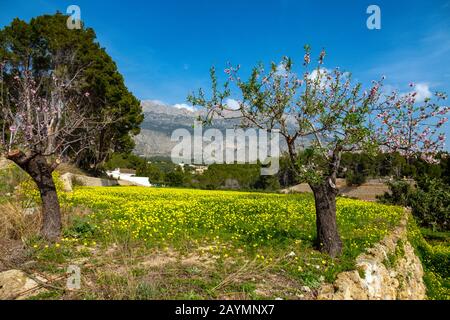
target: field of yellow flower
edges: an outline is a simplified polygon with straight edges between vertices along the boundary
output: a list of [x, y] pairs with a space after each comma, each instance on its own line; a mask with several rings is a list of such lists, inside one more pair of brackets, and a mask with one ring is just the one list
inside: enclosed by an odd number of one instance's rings
[[[310, 195], [287, 195], [222, 191], [212, 191], [181, 189], [160, 189], [133, 187], [111, 187], [107, 188], [79, 188], [69, 197], [72, 205], [87, 206], [95, 212], [91, 217], [97, 231], [106, 238], [110, 235], [120, 235], [151, 244], [167, 244], [184, 240], [195, 240], [205, 236], [218, 238], [255, 247], [277, 241], [301, 240], [310, 241], [315, 237], [315, 211], [313, 199]], [[338, 222], [346, 247], [366, 247], [379, 240], [388, 233], [391, 228], [397, 224], [402, 215], [402, 209], [395, 207], [349, 199], [339, 198], [337, 204], [337, 214]]]
[[[323, 282], [331, 282], [339, 272], [354, 269], [354, 260], [357, 255], [380, 240], [398, 224], [403, 214], [402, 208], [343, 198], [337, 199], [337, 216], [339, 229], [344, 245], [343, 255], [334, 259], [315, 250], [315, 210], [313, 196], [304, 194], [281, 194], [160, 188], [126, 187], [80, 187], [62, 197], [65, 210], [74, 210], [84, 213], [76, 215], [68, 214], [74, 218], [65, 230], [62, 242], [50, 247], [38, 242], [34, 247], [36, 258], [44, 272], [59, 272], [68, 264], [83, 262], [84, 289], [76, 293], [76, 299], [105, 298], [160, 299], [271, 298], [282, 297], [288, 299], [312, 298], [314, 288], [318, 288]], [[54, 298], [62, 298], [56, 292]]]

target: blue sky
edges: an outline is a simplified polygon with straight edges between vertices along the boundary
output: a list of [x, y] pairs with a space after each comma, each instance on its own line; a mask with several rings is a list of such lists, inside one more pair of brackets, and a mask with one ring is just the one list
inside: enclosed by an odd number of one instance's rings
[[[184, 103], [189, 92], [209, 85], [208, 70], [212, 64], [223, 70], [227, 61], [242, 65], [244, 74], [258, 62], [279, 61], [284, 54], [298, 60], [302, 60], [304, 44], [310, 44], [317, 55], [324, 46], [328, 54], [324, 67], [331, 68], [338, 66], [345, 70], [352, 72], [355, 78], [367, 84], [383, 75], [387, 76], [386, 84], [405, 91], [410, 82], [420, 83], [424, 92], [442, 90], [450, 94], [450, 0], [414, 1], [344, 0], [340, 1], [258, 0], [210, 0], [120, 1], [116, 0], [102, 1], [15, 0], [11, 1], [0, 0], [0, 26], [8, 25], [15, 16], [25, 20], [44, 13], [65, 12], [69, 5], [76, 4], [81, 8], [81, 17], [84, 23], [95, 30], [100, 43], [117, 63], [129, 89], [140, 99], [160, 100], [169, 104]], [[366, 26], [367, 15], [366, 10], [371, 3], [381, 7], [381, 30], [369, 30]], [[445, 133], [450, 133], [448, 124]]]

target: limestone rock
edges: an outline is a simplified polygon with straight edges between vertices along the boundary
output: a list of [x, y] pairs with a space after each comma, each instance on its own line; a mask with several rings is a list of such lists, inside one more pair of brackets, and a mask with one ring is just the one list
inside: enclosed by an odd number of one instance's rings
[[[36, 294], [43, 290], [36, 281], [28, 277], [23, 271], [13, 269], [6, 271], [0, 273], [0, 300], [19, 299], [24, 299], [28, 297]], [[38, 279], [44, 282], [45, 282], [45, 279]]]
[[66, 173], [60, 176], [60, 181], [61, 179], [63, 191], [68, 192], [72, 192], [73, 188], [72, 183], [72, 174], [70, 173]]
[[[406, 218], [397, 229], [387, 236], [379, 243], [356, 258], [356, 266], [358, 271], [351, 271], [340, 273], [333, 284], [325, 284], [319, 289], [317, 298], [331, 300], [392, 300], [396, 299], [407, 300], [422, 300], [426, 298], [426, 289], [422, 279], [423, 275], [423, 269], [419, 258], [415, 255], [414, 250], [407, 239]], [[390, 256], [396, 258], [392, 266], [388, 261]]]
[[60, 178], [63, 183], [63, 190], [66, 192], [71, 192], [73, 189], [73, 180], [77, 180], [81, 184], [84, 186], [90, 187], [113, 186], [119, 185], [117, 180], [97, 178], [88, 176], [69, 173], [64, 173]]

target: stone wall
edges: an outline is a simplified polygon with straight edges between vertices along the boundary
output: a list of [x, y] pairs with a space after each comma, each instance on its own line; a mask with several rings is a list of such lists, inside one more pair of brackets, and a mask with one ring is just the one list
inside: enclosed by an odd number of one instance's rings
[[406, 217], [397, 228], [380, 242], [366, 252], [357, 257], [356, 262], [357, 270], [340, 273], [334, 283], [323, 285], [319, 290], [318, 299], [339, 300], [392, 300], [396, 299], [403, 300], [421, 300], [426, 299], [426, 289], [422, 279], [423, 275], [423, 269], [419, 258], [415, 255], [414, 250], [407, 239], [407, 221], [408, 217]]
[[97, 178], [69, 173], [65, 173], [60, 177], [63, 184], [63, 189], [67, 192], [71, 192], [73, 187], [72, 183], [74, 179], [78, 181], [81, 185], [90, 187], [113, 186], [119, 185], [117, 180]]

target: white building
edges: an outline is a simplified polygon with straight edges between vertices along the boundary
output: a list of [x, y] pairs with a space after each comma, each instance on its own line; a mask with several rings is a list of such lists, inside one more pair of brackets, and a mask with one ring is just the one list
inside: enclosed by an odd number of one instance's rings
[[106, 171], [106, 174], [110, 177], [115, 179], [120, 180], [126, 181], [136, 185], [148, 187], [151, 187], [152, 185], [150, 182], [148, 177], [139, 177], [137, 176], [133, 173], [121, 173], [120, 169], [116, 169], [112, 171]]

